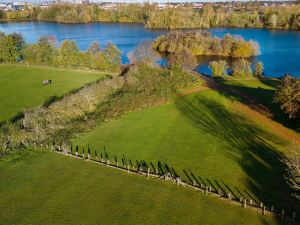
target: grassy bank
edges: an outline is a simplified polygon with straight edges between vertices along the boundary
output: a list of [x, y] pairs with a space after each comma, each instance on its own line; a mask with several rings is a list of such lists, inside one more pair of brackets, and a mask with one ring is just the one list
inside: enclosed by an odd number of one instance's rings
[[18, 160], [0, 162], [0, 203], [3, 207], [0, 212], [0, 224], [6, 225], [11, 224], [221, 224], [250, 224], [280, 224], [277, 219], [269, 216], [262, 216], [253, 210], [244, 209], [240, 206], [230, 204], [194, 191], [152, 179], [145, 178], [115, 170], [81, 160], [69, 158], [55, 153], [40, 151], [28, 151]]
[[[299, 133], [300, 129], [299, 121], [289, 119], [287, 115], [281, 110], [279, 104], [275, 103], [273, 99], [276, 91], [280, 86], [281, 83], [279, 79], [271, 79], [266, 78], [258, 80], [259, 79], [247, 80], [224, 80], [220, 79], [216, 80], [220, 85], [226, 87], [227, 91], [225, 92], [221, 90], [220, 93], [225, 95], [228, 98], [232, 98], [244, 104], [249, 105], [267, 116], [271, 118], [275, 121]], [[241, 94], [238, 94], [234, 91], [237, 91]]]
[[[1, 88], [0, 97], [1, 106], [0, 117], [0, 122], [12, 118], [25, 109], [39, 105], [41, 105], [52, 97], [59, 97], [66, 93], [70, 92], [71, 90], [79, 88], [86, 84], [105, 77], [105, 73], [71, 71], [56, 69], [10, 65], [0, 65], [0, 90]], [[48, 86], [43, 86], [42, 81], [47, 79], [52, 80], [52, 84]]]
[[93, 151], [103, 152], [104, 145], [111, 159], [116, 155], [120, 160], [123, 154], [127, 159], [136, 160], [144, 160], [148, 162], [153, 162], [156, 166], [158, 161], [164, 162], [175, 169], [178, 174], [187, 179], [195, 177], [199, 182], [233, 193], [238, 197], [242, 196], [255, 199], [258, 203], [262, 202], [267, 205], [273, 204], [277, 207], [291, 207], [287, 188], [283, 180], [284, 168], [280, 160], [281, 153], [285, 151], [286, 143], [283, 139], [273, 134], [269, 128], [239, 112], [235, 109], [237, 103], [211, 89], [198, 93], [179, 98], [173, 102], [165, 105], [130, 113], [121, 118], [104, 123], [90, 132], [81, 136], [73, 142], [81, 147], [89, 144]]

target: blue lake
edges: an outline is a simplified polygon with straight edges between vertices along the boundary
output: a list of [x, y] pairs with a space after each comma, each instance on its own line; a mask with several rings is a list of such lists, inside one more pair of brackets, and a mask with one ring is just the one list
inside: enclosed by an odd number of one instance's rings
[[[108, 41], [115, 43], [122, 52], [122, 63], [128, 63], [127, 53], [135, 49], [140, 42], [146, 40], [151, 40], [164, 33], [168, 32], [167, 30], [149, 29], [144, 28], [143, 24], [94, 23], [84, 24], [66, 24], [37, 22], [23, 22], [19, 23], [0, 23], [0, 31], [7, 33], [18, 32], [22, 34], [27, 42], [36, 42], [40, 36], [47, 35], [54, 35], [59, 43], [65, 39], [71, 39], [76, 41], [81, 50], [85, 50], [94, 41], [98, 41], [103, 48]], [[300, 31], [275, 30], [259, 29], [233, 28], [212, 28], [208, 29], [213, 35], [221, 37], [228, 33], [242, 36], [247, 40], [253, 39], [259, 43], [260, 47], [260, 55], [252, 59], [252, 62], [260, 61], [264, 62], [265, 72], [266, 75], [276, 77], [281, 76], [286, 73], [289, 73], [300, 76]], [[200, 57], [198, 71], [209, 73], [207, 65], [211, 58], [205, 57]]]

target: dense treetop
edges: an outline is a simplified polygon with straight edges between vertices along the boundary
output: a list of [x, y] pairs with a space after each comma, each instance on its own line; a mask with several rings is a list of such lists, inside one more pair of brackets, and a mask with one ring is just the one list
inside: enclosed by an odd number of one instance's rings
[[241, 37], [234, 36], [227, 34], [221, 39], [221, 38], [211, 36], [211, 34], [207, 32], [184, 32], [174, 31], [176, 32], [171, 32], [166, 35], [159, 36], [153, 43], [153, 48], [161, 53], [174, 53], [184, 48], [188, 49], [195, 55], [212, 55], [217, 56], [236, 57], [236, 58], [240, 57], [247, 58], [259, 54], [259, 47], [257, 43], [253, 41], [246, 41]]
[[300, 29], [300, 5], [272, 6], [260, 6], [258, 2], [250, 2], [248, 3], [221, 3], [213, 5], [208, 3], [201, 9], [195, 9], [187, 3], [185, 6], [173, 7], [168, 7], [161, 10], [156, 4], [119, 4], [111, 9], [104, 9], [95, 4], [80, 5], [66, 4], [51, 5], [46, 8], [35, 7], [26, 9], [22, 11], [0, 11], [0, 21], [21, 20], [28, 20], [51, 21], [66, 23], [70, 23], [105, 22], [143, 22], [147, 28], [165, 28], [169, 29], [184, 28], [199, 28], [222, 27], [247, 27], [281, 29]]

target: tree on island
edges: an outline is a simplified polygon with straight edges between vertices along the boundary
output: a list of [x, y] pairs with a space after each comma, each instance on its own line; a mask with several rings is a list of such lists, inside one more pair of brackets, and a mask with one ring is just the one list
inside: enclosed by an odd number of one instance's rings
[[259, 45], [254, 41], [245, 41], [242, 37], [234, 36], [227, 34], [222, 38], [214, 37], [208, 32], [190, 32], [174, 31], [164, 35], [159, 36], [153, 43], [153, 48], [160, 53], [171, 54], [184, 48], [186, 48], [190, 50], [192, 54], [196, 56], [201, 55], [208, 55], [230, 57], [238, 58], [242, 57], [244, 58], [248, 58], [259, 54]]

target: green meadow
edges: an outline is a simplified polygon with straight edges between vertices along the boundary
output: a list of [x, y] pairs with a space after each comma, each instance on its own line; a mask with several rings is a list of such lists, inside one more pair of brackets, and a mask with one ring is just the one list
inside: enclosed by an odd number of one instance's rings
[[262, 216], [259, 212], [249, 209], [245, 209], [240, 205], [230, 204], [214, 197], [206, 196], [203, 193], [174, 185], [168, 182], [159, 181], [155, 179], [149, 179], [113, 169], [97, 164], [64, 156], [57, 153], [37, 150], [33, 151], [28, 150], [19, 157], [13, 160], [0, 162], [0, 180], [6, 182], [0, 182], [0, 221], [0, 225], [17, 224], [66, 224], [133, 224], [191, 224], [222, 225], [237, 224], [242, 225], [281, 224], [277, 219], [271, 216]]
[[129, 113], [122, 117], [102, 124], [90, 131], [73, 140], [73, 146], [78, 145], [81, 151], [89, 145], [92, 150], [92, 155], [97, 150], [98, 156], [106, 151], [111, 161], [115, 160], [115, 155], [119, 161], [124, 156], [128, 161], [145, 160], [149, 165], [153, 164], [157, 169], [158, 161], [165, 163], [184, 179], [191, 182], [195, 181], [212, 187], [216, 190], [220, 189], [225, 193], [231, 192], [237, 197], [253, 198], [259, 205], [262, 201], [265, 205], [270, 206], [290, 208], [290, 198], [286, 195], [287, 187], [283, 179], [284, 168], [280, 160], [281, 153], [285, 151], [286, 142], [276, 135], [267, 127], [239, 112], [233, 105], [235, 101], [215, 91], [207, 90], [198, 93], [178, 98], [167, 104]]
[[[73, 90], [81, 87], [85, 84], [92, 82], [105, 77], [105, 74], [100, 72], [88, 72], [70, 71], [57, 69], [33, 67], [29, 67], [14, 65], [0, 65], [0, 122], [2, 121], [11, 119], [26, 109], [35, 106], [42, 105], [51, 99], [59, 97]], [[52, 85], [46, 86], [42, 86], [42, 81], [47, 79], [52, 80]]]
[[[235, 198], [253, 199], [256, 204], [262, 203], [268, 207], [272, 205], [278, 210], [285, 209], [287, 216], [291, 216], [292, 211], [300, 212], [287, 193], [290, 191], [283, 178], [286, 169], [279, 158], [287, 151], [288, 141], [272, 130], [272, 126], [239, 108], [249, 104], [248, 99], [233, 92], [214, 90], [202, 86], [185, 91], [190, 95], [177, 97], [165, 104], [130, 112], [118, 118], [100, 123], [85, 133], [80, 133], [72, 139], [73, 150], [77, 144], [80, 152], [90, 146], [93, 158], [96, 150], [98, 157], [106, 153], [113, 164], [116, 158], [121, 165], [122, 158], [136, 166], [136, 161], [144, 161], [152, 169], [158, 169], [158, 162], [170, 168], [186, 181], [211, 186], [213, 190], [220, 190], [224, 193], [232, 193]], [[27, 150], [0, 161], [0, 205], [3, 206], [0, 211], [0, 225], [15, 224], [206, 224], [252, 224], [282, 224], [277, 217], [263, 216], [254, 210], [243, 209], [241, 205], [233, 204], [199, 192], [160, 181], [118, 171], [91, 162], [80, 160], [41, 150]], [[0, 122], [13, 118], [25, 109], [43, 104], [81, 87], [85, 84], [104, 78], [104, 73], [59, 70], [47, 68], [24, 67], [9, 65], [0, 65]], [[270, 109], [274, 106], [274, 120], [290, 127], [271, 101], [279, 81], [247, 81], [219, 80], [220, 84], [247, 94]], [[42, 86], [41, 82], [46, 79], [51, 79], [54, 85]]]
[[[299, 133], [300, 131], [300, 126], [293, 121], [289, 120], [287, 116], [283, 113], [278, 104], [275, 103], [273, 99], [276, 91], [280, 86], [280, 80], [275, 78], [266, 78], [258, 80], [256, 79], [250, 80], [232, 80], [220, 79], [216, 81], [222, 86], [226, 86], [228, 90], [236, 90], [243, 94], [239, 95], [234, 92], [229, 91], [221, 93], [228, 98], [232, 98], [244, 104], [252, 106], [253, 101], [258, 108], [263, 106], [267, 108], [268, 113], [270, 113], [273, 120], [283, 125], [288, 128], [293, 130]], [[252, 100], [247, 99], [248, 96]]]

